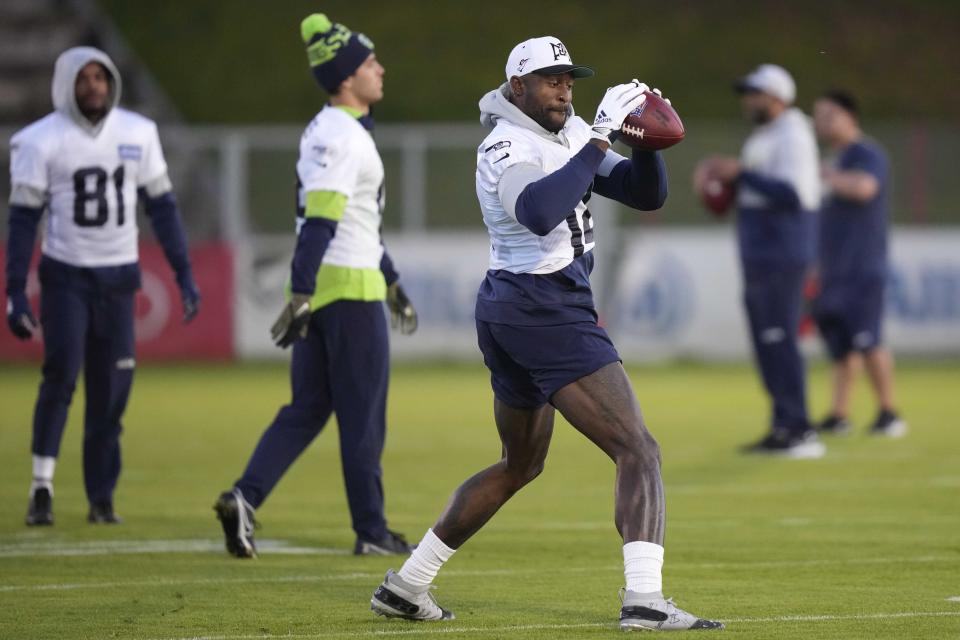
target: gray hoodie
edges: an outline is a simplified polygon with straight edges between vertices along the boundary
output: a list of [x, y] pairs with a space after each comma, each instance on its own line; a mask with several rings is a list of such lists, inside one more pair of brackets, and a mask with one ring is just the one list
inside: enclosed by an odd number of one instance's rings
[[486, 128], [493, 129], [501, 119], [528, 130], [549, 141], [569, 147], [569, 141], [566, 134], [568, 128], [574, 120], [575, 116], [572, 103], [569, 108], [569, 116], [563, 128], [556, 134], [546, 130], [524, 113], [509, 100], [509, 83], [504, 83], [499, 88], [492, 90], [483, 96], [479, 103], [481, 124]]
[[[53, 104], [56, 110], [71, 120], [93, 137], [97, 136], [103, 127], [110, 111], [118, 105], [121, 92], [121, 77], [115, 65], [106, 53], [93, 47], [74, 47], [63, 52], [56, 60], [51, 92]], [[110, 90], [108, 115], [95, 124], [91, 123], [80, 111], [76, 101], [76, 79], [82, 68], [92, 62], [101, 63], [110, 74]]]

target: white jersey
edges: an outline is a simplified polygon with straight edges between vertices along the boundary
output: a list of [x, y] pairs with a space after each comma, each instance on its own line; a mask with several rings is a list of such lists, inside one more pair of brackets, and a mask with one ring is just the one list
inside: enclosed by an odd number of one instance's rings
[[114, 266], [138, 261], [136, 208], [138, 189], [165, 176], [167, 172], [155, 123], [132, 112], [116, 108], [108, 114], [98, 135], [94, 137], [60, 112], [55, 112], [15, 134], [11, 141], [11, 179], [13, 184], [25, 186], [46, 193], [48, 212], [42, 240], [42, 254], [71, 265], [83, 267]]
[[303, 192], [324, 191], [342, 193], [346, 198], [345, 209], [322, 260], [322, 265], [379, 271], [383, 250], [380, 233], [385, 196], [384, 191], [384, 167], [372, 137], [357, 119], [342, 109], [328, 105], [321, 110], [306, 129], [301, 139], [297, 173], [301, 184], [300, 205], [305, 206]]
[[[503, 269], [513, 273], [547, 274], [563, 269], [577, 257], [595, 248], [593, 223], [585, 202], [579, 202], [568, 218], [543, 237], [538, 236], [517, 221], [513, 209], [514, 203], [504, 204], [501, 179], [507, 169], [521, 165], [532, 168], [531, 176], [547, 175], [563, 167], [590, 140], [591, 127], [579, 117], [571, 114], [562, 130], [556, 134], [546, 131], [507, 100], [504, 86], [484, 96], [480, 103], [481, 122], [493, 129], [477, 149], [476, 190], [482, 214], [491, 239], [490, 270]], [[611, 168], [625, 158], [609, 151], [597, 174], [608, 175]]]
[[[755, 129], [746, 141], [741, 154], [741, 164], [744, 169], [787, 182], [795, 189], [803, 209], [810, 211], [818, 209], [820, 200], [820, 183], [818, 151], [813, 130], [808, 118], [798, 108], [789, 108], [772, 121]], [[769, 204], [766, 196], [752, 189], [747, 184], [742, 184], [738, 190], [738, 208], [767, 208]]]
[[[117, 107], [120, 95], [120, 76], [112, 62], [103, 52], [87, 47], [76, 47], [58, 57], [52, 84], [52, 94], [55, 111], [14, 134], [11, 140], [11, 204], [45, 207], [48, 212], [42, 240], [42, 254], [71, 265], [82, 267], [113, 266], [134, 263], [138, 261], [136, 211], [138, 188], [145, 187], [152, 197], [168, 191], [170, 187], [156, 124], [143, 116]], [[78, 72], [91, 61], [103, 65], [112, 75], [108, 114], [95, 125], [82, 116], [76, 103], [75, 86]]]

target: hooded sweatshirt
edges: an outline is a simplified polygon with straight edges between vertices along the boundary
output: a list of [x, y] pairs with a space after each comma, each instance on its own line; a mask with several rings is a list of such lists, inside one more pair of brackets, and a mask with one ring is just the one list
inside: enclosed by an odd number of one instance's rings
[[[139, 189], [144, 189], [149, 196], [161, 196], [171, 190], [156, 125], [153, 121], [117, 106], [122, 82], [116, 67], [105, 53], [90, 47], [77, 47], [65, 51], [56, 62], [51, 92], [56, 111], [18, 131], [11, 139], [11, 205], [48, 209], [41, 250], [45, 256], [74, 267], [109, 267], [134, 264], [138, 261], [136, 206]], [[109, 111], [99, 123], [92, 123], [82, 115], [75, 99], [77, 73], [92, 61], [103, 65], [111, 77]]]
[[594, 230], [587, 204], [594, 191], [638, 209], [658, 209], [666, 195], [666, 172], [657, 152], [635, 152], [632, 160], [589, 144], [591, 127], [571, 111], [562, 129], [556, 133], [547, 131], [508, 100], [509, 83], [484, 95], [480, 102], [481, 123], [492, 130], [477, 149], [476, 187], [479, 203], [491, 239], [490, 268], [477, 296], [476, 319], [490, 322], [532, 326], [543, 326], [597, 320], [589, 279], [593, 264]]
[[[54, 108], [93, 136], [97, 136], [102, 129], [110, 112], [119, 104], [122, 82], [118, 70], [107, 54], [93, 47], [76, 47], [68, 50], [59, 56], [55, 64], [51, 93]], [[92, 123], [82, 114], [76, 101], [75, 85], [78, 74], [90, 62], [100, 63], [108, 72], [110, 83], [108, 114], [97, 123]]]

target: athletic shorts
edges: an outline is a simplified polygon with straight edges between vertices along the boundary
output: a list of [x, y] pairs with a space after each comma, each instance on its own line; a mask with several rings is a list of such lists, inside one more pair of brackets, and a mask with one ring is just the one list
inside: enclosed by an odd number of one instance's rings
[[581, 322], [551, 326], [519, 326], [493, 323], [477, 320], [478, 343], [486, 365], [491, 372], [491, 383], [496, 397], [508, 406], [519, 409], [532, 409], [548, 403], [552, 395], [565, 386], [590, 374], [611, 363], [621, 360], [605, 330], [592, 322]]
[[814, 315], [818, 328], [832, 359], [840, 360], [853, 351], [866, 352], [880, 345], [885, 282], [882, 277], [869, 277], [825, 283], [814, 304]]

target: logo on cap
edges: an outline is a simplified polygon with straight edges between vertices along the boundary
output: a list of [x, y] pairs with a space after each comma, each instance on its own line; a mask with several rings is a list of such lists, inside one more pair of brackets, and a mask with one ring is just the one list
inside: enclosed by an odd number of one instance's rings
[[529, 58], [523, 58], [525, 59], [521, 59], [517, 67], [517, 72], [522, 72], [524, 67], [529, 60]]
[[552, 48], [555, 61], [560, 59], [562, 57], [570, 57], [564, 45], [559, 42], [554, 43], [549, 43]]

